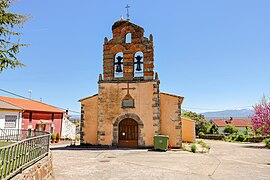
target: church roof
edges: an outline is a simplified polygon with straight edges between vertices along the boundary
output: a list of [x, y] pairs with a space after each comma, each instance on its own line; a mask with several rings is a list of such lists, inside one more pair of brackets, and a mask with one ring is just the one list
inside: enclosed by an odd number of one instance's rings
[[87, 99], [97, 96], [99, 94], [94, 94], [94, 95], [83, 98], [78, 101], [80, 102]]
[[196, 121], [185, 117], [181, 117], [182, 121], [184, 120], [185, 121], [190, 121], [194, 122]]
[[160, 93], [160, 94], [169, 95], [167, 96], [177, 97], [178, 99], [178, 96], [181, 100], [181, 104], [183, 102], [184, 98], [183, 96], [180, 96], [172, 94], [161, 92]]

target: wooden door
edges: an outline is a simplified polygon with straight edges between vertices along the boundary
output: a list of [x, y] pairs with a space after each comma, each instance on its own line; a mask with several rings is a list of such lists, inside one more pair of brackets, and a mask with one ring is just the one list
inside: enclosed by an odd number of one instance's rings
[[137, 148], [138, 146], [138, 124], [135, 120], [131, 119], [124, 119], [119, 123], [118, 136], [118, 147], [122, 147]]

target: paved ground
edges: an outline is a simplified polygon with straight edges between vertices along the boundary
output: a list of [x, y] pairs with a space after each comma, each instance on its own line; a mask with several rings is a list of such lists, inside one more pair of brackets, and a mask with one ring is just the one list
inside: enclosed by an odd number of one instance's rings
[[181, 151], [153, 152], [154, 151], [128, 149], [106, 150], [77, 149], [65, 148], [60, 145], [51, 148], [53, 156], [53, 163], [55, 174], [57, 180], [68, 179], [110, 179], [114, 180], [119, 179], [186, 179], [196, 179], [200, 180], [205, 179], [270, 179], [270, 149], [265, 149], [263, 144], [258, 144], [252, 143], [246, 144], [230, 143], [218, 141], [211, 141], [203, 140], [212, 147], [209, 154], [194, 154], [189, 152]]

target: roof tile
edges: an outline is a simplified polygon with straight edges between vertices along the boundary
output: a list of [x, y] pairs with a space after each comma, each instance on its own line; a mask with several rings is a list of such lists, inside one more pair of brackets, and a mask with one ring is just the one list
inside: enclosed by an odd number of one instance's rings
[[64, 111], [59, 109], [55, 107], [38, 101], [26, 99], [17, 98], [13, 98], [4, 96], [0, 96], [0, 100], [4, 101], [5, 102], [21, 108], [24, 110], [34, 111], [47, 112], [56, 112], [63, 113]]

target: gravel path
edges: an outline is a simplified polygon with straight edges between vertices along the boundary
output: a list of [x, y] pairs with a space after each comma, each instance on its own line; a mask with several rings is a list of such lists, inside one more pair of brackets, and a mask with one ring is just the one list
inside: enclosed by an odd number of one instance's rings
[[156, 152], [138, 149], [121, 149], [109, 150], [68, 148], [59, 146], [51, 147], [53, 158], [53, 164], [55, 175], [57, 180], [82, 179], [114, 179], [177, 179], [196, 179], [200, 180], [207, 179], [270, 179], [270, 149], [263, 148], [263, 144], [258, 144], [252, 143], [246, 144], [230, 143], [218, 141], [213, 141], [203, 140], [212, 147], [209, 154], [192, 153], [183, 151], [178, 151]]

